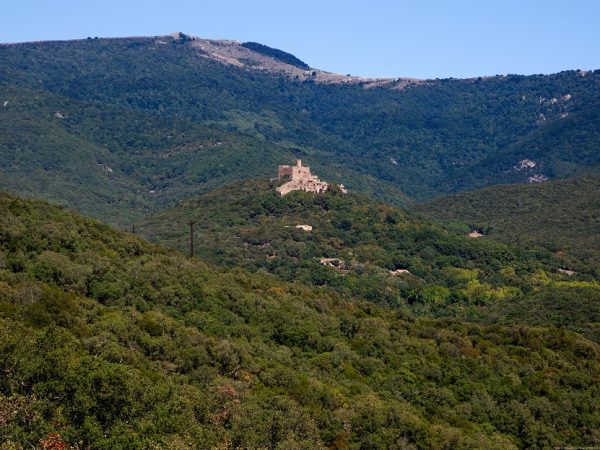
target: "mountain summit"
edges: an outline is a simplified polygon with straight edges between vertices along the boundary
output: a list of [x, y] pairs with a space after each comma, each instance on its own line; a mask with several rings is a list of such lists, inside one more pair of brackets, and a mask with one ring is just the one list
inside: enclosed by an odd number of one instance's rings
[[178, 42], [187, 43], [199, 52], [200, 56], [223, 64], [245, 69], [286, 76], [296, 81], [312, 81], [318, 83], [347, 84], [359, 84], [366, 87], [381, 86], [386, 86], [398, 89], [417, 84], [422, 81], [410, 78], [372, 78], [338, 74], [311, 67], [293, 55], [278, 49], [271, 48], [263, 44], [252, 42], [241, 43], [234, 40], [210, 40], [184, 34], [180, 32], [168, 36], [155, 38], [158, 44], [167, 44], [170, 38]]

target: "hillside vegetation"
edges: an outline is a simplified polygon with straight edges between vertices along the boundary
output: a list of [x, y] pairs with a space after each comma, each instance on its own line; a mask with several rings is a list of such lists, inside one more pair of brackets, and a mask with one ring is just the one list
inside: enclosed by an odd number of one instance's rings
[[[537, 251], [484, 238], [470, 240], [467, 229], [457, 231], [432, 224], [414, 214], [376, 202], [355, 194], [341, 194], [336, 188], [322, 196], [296, 191], [282, 197], [275, 191], [276, 182], [251, 180], [226, 187], [183, 202], [137, 224], [137, 230], [148, 239], [186, 252], [189, 247], [189, 220], [196, 221], [196, 254], [219, 265], [272, 273], [281, 279], [321, 287], [329, 292], [340, 292], [423, 315], [460, 317], [488, 321], [509, 320], [513, 323], [529, 323], [527, 318], [538, 315], [538, 310], [545, 309], [548, 321], [539, 317], [531, 318], [536, 323], [556, 323], [553, 316], [565, 313], [561, 324], [586, 333], [595, 339], [600, 339], [600, 314], [595, 301], [600, 293], [598, 266], [584, 260], [554, 254], [542, 249]], [[509, 315], [512, 305], [531, 301], [547, 303], [533, 309], [530, 316]], [[568, 262], [577, 266], [580, 275], [570, 276], [557, 272]], [[298, 229], [296, 225], [309, 225], [313, 230]], [[505, 310], [504, 316], [499, 320], [496, 310]], [[400, 269], [406, 273], [391, 273]]]
[[[295, 160], [292, 151], [240, 133], [219, 130], [176, 117], [169, 117], [96, 102], [74, 100], [47, 92], [0, 86], [0, 102], [6, 102], [5, 106], [0, 105], [0, 188], [20, 194], [58, 202], [110, 223], [128, 227], [141, 216], [173, 204], [181, 199], [214, 189], [234, 180], [258, 176], [267, 177], [275, 175], [278, 164]], [[374, 190], [395, 203], [406, 204], [408, 200], [396, 188], [349, 170], [343, 177], [368, 192]]]
[[288, 64], [304, 69], [309, 69], [308, 65], [293, 55], [278, 49], [272, 48], [262, 44], [255, 42], [246, 42], [241, 45], [258, 53], [266, 55]]
[[[49, 203], [0, 194], [0, 448], [209, 448], [350, 449], [535, 448], [600, 446], [600, 302], [598, 228], [600, 71], [453, 80], [359, 82], [358, 77], [325, 78], [292, 55], [256, 43], [236, 44], [196, 39], [180, 33], [170, 36], [0, 45], [0, 189], [55, 202], [135, 232], [154, 244]], [[349, 186], [351, 195], [334, 186], [324, 196], [295, 192], [283, 197], [275, 192], [276, 165], [291, 162], [300, 157], [323, 179]], [[390, 207], [499, 183], [535, 182], [576, 175], [580, 178], [525, 186], [499, 186], [435, 200], [412, 212]], [[190, 219], [196, 221], [196, 258], [186, 257]], [[233, 51], [257, 57], [229, 64], [218, 52]], [[487, 234], [475, 240], [466, 236], [473, 227]], [[278, 72], [281, 63], [293, 68], [292, 72]], [[267, 62], [254, 70], [251, 61]]]
[[489, 238], [525, 247], [539, 246], [547, 249], [560, 256], [566, 266], [576, 269], [580, 266], [573, 260], [578, 258], [587, 261], [589, 267], [600, 267], [600, 176], [594, 175], [580, 178], [550, 182], [536, 185], [512, 185], [496, 186], [476, 191], [441, 198], [431, 202], [415, 206], [415, 210], [432, 218], [445, 221], [452, 221], [469, 225], [471, 229], [476, 228], [484, 230]]
[[[470, 168], [454, 180], [448, 190], [457, 191], [467, 187], [471, 189], [501, 183], [515, 183], [527, 181], [542, 174], [549, 179], [566, 175], [583, 175], [598, 172], [600, 148], [600, 98], [596, 97], [582, 105], [578, 105], [569, 111], [560, 113], [559, 119], [548, 123], [544, 120], [544, 125], [528, 133], [506, 147], [493, 152], [475, 167]], [[536, 167], [526, 168], [521, 166], [520, 161], [533, 161]]]
[[[52, 162], [64, 159], [63, 148], [69, 148], [69, 158], [82, 159], [111, 147], [113, 155], [130, 161], [139, 174], [121, 170], [123, 185], [137, 186], [142, 178], [143, 190], [118, 193], [88, 167], [82, 167], [80, 186], [96, 193], [112, 222], [126, 222], [117, 211], [125, 204], [140, 209], [155, 202], [145, 198], [151, 182], [161, 189], [161, 177], [169, 177], [172, 198], [197, 194], [235, 180], [264, 174], [275, 163], [293, 162], [292, 154], [320, 168], [320, 176], [394, 204], [406, 204], [402, 192], [415, 201], [501, 182], [526, 182], [530, 179], [559, 178], [599, 170], [597, 105], [600, 92], [600, 72], [567, 71], [559, 74], [526, 76], [510, 75], [464, 80], [430, 80], [407, 85], [400, 78], [381, 87], [371, 84], [302, 81], [279, 74], [214, 61], [202, 48], [202, 41], [181, 35], [160, 37], [44, 42], [0, 46], [0, 100], [2, 121], [12, 133], [0, 135], [2, 153], [34, 152], [48, 169], [35, 173], [39, 183], [27, 183], [24, 167], [20, 161], [5, 161], [1, 170], [10, 175], [2, 187], [19, 193], [25, 185], [31, 195], [56, 199], [78, 208], [83, 200], [75, 194], [58, 194], [69, 188], [63, 169]], [[198, 123], [221, 130], [209, 132], [232, 144], [206, 152], [190, 152], [177, 163], [146, 164], [138, 156], [156, 148], [139, 141], [139, 133], [169, 137], [172, 129], [189, 128], [180, 145], [195, 145], [206, 142], [194, 133], [207, 134], [206, 128], [196, 129]], [[26, 100], [39, 99], [52, 114], [73, 101], [80, 114], [66, 114], [64, 121], [36, 116], [34, 127], [17, 126], [32, 119], [11, 109]], [[88, 108], [95, 118], [87, 119], [91, 127], [103, 132], [72, 135], [67, 121], [86, 119]], [[525, 158], [537, 164], [532, 170], [514, 170]], [[59, 179], [66, 189], [54, 188]], [[117, 149], [106, 142], [120, 142]], [[163, 141], [162, 149], [174, 147]]]
[[555, 328], [486, 326], [447, 320], [418, 319], [381, 306], [239, 270], [223, 270], [143, 242], [135, 237], [45, 203], [26, 201], [4, 194], [0, 196], [0, 386], [0, 447], [21, 448], [59, 442], [97, 449], [162, 447], [175, 448], [539, 448], [565, 445], [588, 446], [600, 445], [600, 412], [597, 401], [600, 388], [600, 346], [573, 332]]

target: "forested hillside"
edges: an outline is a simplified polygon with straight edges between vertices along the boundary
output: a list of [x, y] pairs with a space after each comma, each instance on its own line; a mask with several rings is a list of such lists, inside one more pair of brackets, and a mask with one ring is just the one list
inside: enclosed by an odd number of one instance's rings
[[[294, 154], [290, 151], [238, 133], [221, 131], [196, 124], [184, 119], [168, 118], [95, 103], [75, 101], [51, 94], [19, 89], [7, 89], [2, 97], [8, 99], [6, 107], [0, 109], [2, 150], [0, 154], [1, 173], [0, 187], [28, 195], [62, 203], [108, 222], [128, 226], [143, 215], [174, 203], [182, 198], [219, 187], [226, 182], [251, 176], [269, 177], [275, 175], [278, 162], [293, 161]], [[405, 204], [406, 197], [391, 186], [385, 187], [369, 178], [354, 174], [350, 171], [344, 176], [370, 192], [377, 183], [379, 192], [387, 191], [386, 197]]]
[[589, 176], [534, 185], [503, 185], [441, 198], [431, 202], [415, 206], [415, 210], [432, 218], [448, 222], [453, 220], [459, 228], [461, 223], [465, 230], [476, 228], [485, 231], [487, 238], [501, 241], [529, 248], [535, 246], [546, 248], [562, 258], [565, 265], [576, 268], [577, 264], [573, 259], [585, 259], [591, 267], [600, 267], [600, 175]]
[[322, 290], [283, 283], [270, 276], [220, 269], [144, 242], [135, 237], [45, 203], [26, 201], [4, 194], [0, 198], [0, 432], [0, 446], [7, 449], [67, 443], [97, 449], [166, 447], [171, 448], [485, 448], [496, 449], [600, 445], [600, 412], [597, 401], [600, 388], [600, 346], [573, 332], [552, 327], [478, 325], [449, 320], [418, 319], [393, 309]]
[[[1, 134], [0, 148], [3, 154], [36, 154], [46, 168], [36, 174], [37, 183], [27, 180], [23, 160], [4, 160], [1, 169], [7, 174], [2, 187], [19, 193], [25, 188], [30, 195], [51, 198], [93, 213], [76, 194], [60, 194], [56, 181], [65, 182], [61, 149], [68, 149], [69, 158], [80, 159], [107, 152], [135, 168], [118, 170], [122, 178], [114, 183], [132, 187], [128, 193], [119, 192], [105, 177], [82, 165], [80, 185], [94, 192], [113, 222], [125, 223], [128, 217], [117, 211], [124, 205], [139, 210], [165, 204], [146, 194], [165, 188], [165, 196], [174, 199], [196, 194], [232, 181], [265, 174], [275, 161], [286, 163], [292, 154], [319, 168], [321, 176], [394, 204], [406, 204], [403, 193], [417, 200], [502, 182], [529, 182], [597, 171], [599, 162], [597, 108], [600, 91], [600, 72], [570, 71], [552, 75], [486, 77], [466, 80], [447, 79], [408, 83], [403, 79], [389, 80], [383, 85], [355, 80], [320, 82], [288, 63], [296, 61], [271, 50], [273, 57], [255, 54], [274, 63], [274, 70], [259, 70], [236, 60], [238, 65], [219, 62], [202, 47], [204, 41], [215, 51], [237, 47], [251, 53], [251, 49], [232, 43], [199, 40], [180, 34], [172, 36], [31, 43], [0, 46], [0, 111], [3, 123], [12, 132]], [[178, 161], [143, 162], [159, 149], [171, 153], [206, 143], [207, 134], [228, 143], [222, 147], [179, 154]], [[34, 127], [26, 126], [33, 118], [13, 109], [22, 104], [40, 103], [46, 114], [63, 113], [64, 118], [35, 115]], [[299, 70], [303, 77], [297, 79], [277, 70], [277, 63]], [[72, 122], [87, 121], [87, 130], [73, 129]], [[78, 113], [61, 112], [72, 104]], [[536, 165], [520, 169], [525, 159]], [[139, 134], [153, 137], [149, 146]], [[180, 133], [178, 138], [168, 141], [169, 136]]]
[[559, 120], [552, 121], [528, 133], [506, 147], [493, 152], [478, 165], [466, 170], [449, 184], [449, 191], [456, 191], [501, 183], [513, 183], [537, 181], [570, 175], [582, 175], [599, 172], [600, 139], [600, 98], [597, 97], [582, 105], [578, 105], [567, 112], [560, 113]]
[[[598, 264], [571, 255], [558, 255], [543, 249], [535, 251], [526, 246], [510, 245], [486, 238], [472, 239], [467, 236], [469, 229], [442, 228], [406, 211], [375, 202], [363, 196], [341, 193], [335, 188], [322, 196], [296, 191], [282, 197], [275, 191], [276, 182], [253, 180], [234, 184], [186, 201], [135, 224], [139, 233], [151, 240], [184, 251], [189, 249], [189, 220], [195, 220], [196, 255], [220, 265], [271, 273], [286, 281], [295, 281], [387, 305], [421, 315], [449, 316], [488, 321], [509, 320], [513, 322], [529, 323], [509, 313], [513, 304], [549, 301], [532, 309], [532, 316], [545, 309], [547, 323], [555, 323], [555, 315], [562, 316], [561, 324], [586, 333], [595, 339], [600, 339], [600, 305], [597, 301], [600, 292]], [[565, 267], [578, 269], [579, 275], [571, 276], [557, 272]], [[498, 318], [497, 309], [504, 310], [504, 315]], [[545, 320], [535, 316], [536, 324]], [[304, 231], [299, 225], [313, 228]]]
[[[242, 448], [329, 449], [532, 448], [600, 446], [600, 286], [598, 232], [600, 71], [527, 76], [509, 75], [460, 80], [364, 80], [313, 69], [293, 55], [255, 43], [200, 40], [180, 33], [169, 36], [0, 45], [0, 190], [52, 201], [102, 220], [104, 224], [47, 203], [0, 193], [0, 448]], [[324, 196], [293, 192], [283, 198], [274, 191], [277, 165], [301, 158], [324, 180], [347, 185], [350, 195], [333, 186]], [[530, 185], [500, 186], [438, 199], [409, 212], [394, 207], [499, 183], [539, 183]], [[195, 222], [196, 258], [187, 256], [190, 220]], [[475, 240], [466, 236], [474, 227], [485, 233]], [[110, 228], [108, 223], [137, 232], [137, 236]]]
[[[259, 176], [266, 178], [276, 175], [277, 164], [294, 161], [294, 151], [237, 132], [223, 131], [174, 116], [165, 117], [156, 113], [144, 112], [97, 102], [75, 100], [47, 92], [0, 85], [0, 97], [5, 105], [0, 107], [0, 188], [17, 193], [60, 203], [110, 223], [126, 227], [144, 215], [173, 204], [184, 198], [214, 189], [235, 180]], [[333, 178], [347, 180], [366, 192], [376, 192], [395, 204], [407, 204], [407, 198], [389, 183], [382, 182], [349, 169], [342, 174], [332, 173]]]

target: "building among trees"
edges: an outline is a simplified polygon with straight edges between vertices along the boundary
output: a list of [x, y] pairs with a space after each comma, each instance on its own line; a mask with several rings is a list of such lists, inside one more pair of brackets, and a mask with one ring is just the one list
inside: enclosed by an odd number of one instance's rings
[[294, 190], [303, 190], [307, 192], [320, 193], [326, 192], [329, 187], [328, 183], [320, 180], [317, 176], [312, 175], [308, 166], [302, 166], [301, 160], [297, 160], [295, 166], [284, 165], [280, 165], [278, 169], [278, 179], [280, 180], [285, 177], [291, 176], [291, 180], [276, 188], [276, 190], [283, 196]]

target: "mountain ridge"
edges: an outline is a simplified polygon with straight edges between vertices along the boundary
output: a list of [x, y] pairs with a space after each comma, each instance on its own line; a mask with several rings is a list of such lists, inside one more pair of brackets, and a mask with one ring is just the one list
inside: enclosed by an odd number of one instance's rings
[[[84, 42], [92, 40], [125, 40], [154, 39], [158, 40], [167, 38], [175, 40], [192, 41], [199, 41], [200, 46], [202, 42], [219, 44], [224, 45], [236, 45], [243, 46], [247, 49], [259, 53], [251, 48], [254, 45], [259, 45], [269, 49], [284, 53], [297, 60], [302, 68], [312, 69], [350, 79], [365, 80], [374, 82], [378, 80], [391, 82], [391, 80], [404, 80], [417, 82], [421, 82], [445, 80], [459, 80], [469, 82], [473, 82], [492, 79], [497, 77], [530, 76], [546, 76], [569, 71], [576, 71], [582, 73], [584, 77], [587, 73], [592, 73], [597, 69], [586, 69], [576, 68], [566, 69], [560, 72], [536, 73], [532, 73], [527, 75], [515, 73], [510, 73], [491, 75], [478, 75], [466, 77], [421, 78], [401, 76], [381, 77], [373, 76], [375, 77], [353, 77], [349, 75], [344, 75], [340, 73], [331, 72], [308, 65], [294, 55], [273, 47], [270, 47], [264, 44], [250, 41], [244, 42], [234, 39], [223, 39], [207, 38], [179, 31], [170, 33], [165, 35], [144, 35], [91, 37], [79, 38], [23, 41], [13, 42], [0, 42], [0, 46], [16, 46], [32, 44], [57, 43]], [[219, 59], [223, 62], [223, 58]]]
[[[175, 194], [190, 195], [240, 179], [265, 174], [275, 166], [301, 157], [325, 178], [397, 205], [406, 204], [405, 196], [414, 202], [497, 183], [539, 181], [600, 170], [596, 104], [600, 95], [600, 72], [569, 71], [545, 76], [507, 76], [466, 80], [433, 80], [399, 90], [383, 87], [294, 81], [289, 76], [225, 64], [209, 58], [196, 47], [206, 42], [179, 35], [162, 38], [100, 39], [0, 46], [0, 55], [0, 113], [9, 132], [0, 136], [0, 148], [6, 156], [15, 151], [36, 152], [36, 147], [47, 150], [36, 155], [49, 170], [39, 171], [38, 178], [51, 187], [62, 174], [57, 166], [62, 144], [77, 155], [71, 136], [73, 119], [85, 120], [85, 107], [102, 112], [89, 119], [85, 136], [90, 153], [108, 144], [128, 162], [123, 184], [144, 184], [138, 199], [133, 193], [131, 202], [146, 204], [145, 195], [163, 195], [162, 187], [169, 182]], [[153, 133], [163, 146], [169, 132], [159, 121], [169, 124], [181, 120], [189, 130], [204, 126], [238, 144], [201, 152], [179, 153], [177, 163], [157, 161], [148, 149], [147, 136]], [[79, 103], [82, 117], [51, 118], [56, 133], [38, 142], [15, 111], [7, 95], [18, 89], [60, 114], [58, 97]], [[24, 168], [8, 157], [0, 168], [10, 177], [2, 188], [22, 190], [25, 178], [14, 179]], [[114, 216], [123, 214], [108, 184], [105, 191], [105, 211]], [[533, 172], [511, 170], [528, 159], [537, 165]], [[32, 195], [47, 196], [40, 187], [26, 185]], [[114, 221], [124, 224], [139, 216], [139, 211]], [[191, 133], [184, 144], [201, 145]], [[138, 156], [146, 152], [151, 164], [145, 166]], [[32, 100], [32, 110], [27, 119], [40, 112]], [[128, 119], [139, 125], [138, 129], [128, 129]], [[77, 205], [82, 199], [65, 199], [61, 201]], [[109, 124], [117, 130], [111, 140]], [[263, 55], [264, 60], [276, 61]]]
[[[365, 87], [381, 86], [400, 89], [426, 81], [408, 77], [368, 77], [345, 75], [339, 74], [316, 68], [311, 67], [289, 53], [258, 43], [224, 39], [208, 39], [179, 32], [175, 32], [167, 35], [96, 38], [85, 38], [64, 40], [19, 42], [13, 43], [0, 43], [0, 45], [15, 46], [31, 44], [85, 42], [92, 40], [152, 40], [158, 44], [166, 44], [170, 41], [188, 43], [198, 50], [201, 56], [225, 65], [229, 65], [248, 70], [254, 70], [279, 75], [284, 75], [295, 81], [311, 81], [319, 83], [346, 84], [359, 84]], [[253, 43], [290, 56], [298, 62], [291, 64], [287, 61], [252, 46]]]

